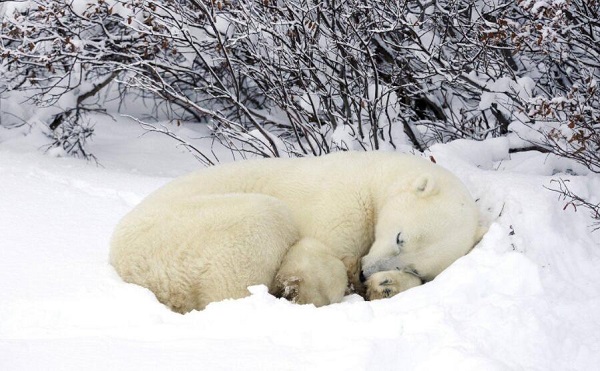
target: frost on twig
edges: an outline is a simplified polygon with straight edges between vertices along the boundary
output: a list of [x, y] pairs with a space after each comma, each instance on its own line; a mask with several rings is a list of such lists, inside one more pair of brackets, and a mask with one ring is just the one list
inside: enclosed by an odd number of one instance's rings
[[[160, 125], [148, 123], [136, 118], [128, 115], [124, 115], [137, 122], [145, 131], [145, 133], [153, 132], [162, 134], [167, 136], [173, 139], [178, 142], [181, 147], [182, 147], [194, 156], [201, 163], [206, 166], [210, 166], [216, 164], [213, 158], [213, 160], [201, 150], [195, 146], [191, 144], [186, 140], [182, 138], [172, 131], [166, 126], [161, 124]], [[218, 162], [218, 158], [215, 158]]]
[[570, 208], [577, 212], [581, 208], [587, 209], [590, 213], [594, 222], [591, 227], [592, 227], [594, 231], [600, 230], [600, 203], [593, 203], [574, 193], [568, 186], [569, 180], [561, 179], [555, 179], [550, 182], [557, 187], [546, 187], [550, 190], [559, 194], [559, 198], [563, 201], [566, 201], [564, 205], [563, 210]]

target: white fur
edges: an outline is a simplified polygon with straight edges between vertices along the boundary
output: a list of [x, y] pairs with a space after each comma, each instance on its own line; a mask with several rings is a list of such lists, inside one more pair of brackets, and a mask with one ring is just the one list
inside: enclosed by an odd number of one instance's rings
[[[247, 295], [246, 286], [259, 283], [267, 284], [272, 292], [301, 303], [323, 305], [340, 301], [349, 282], [343, 259], [363, 256], [363, 268], [367, 276], [383, 270], [415, 271], [425, 280], [432, 279], [456, 259], [469, 251], [476, 241], [478, 219], [475, 204], [461, 182], [446, 170], [419, 157], [380, 152], [343, 152], [315, 158], [253, 160], [222, 165], [202, 170], [171, 182], [148, 197], [120, 222], [112, 241], [111, 262], [126, 281], [139, 284], [152, 290], [160, 301], [181, 312], [203, 308], [208, 302]], [[397, 232], [402, 232], [403, 246], [396, 245]], [[370, 280], [368, 285], [378, 285], [377, 280]], [[399, 282], [398, 287], [413, 286]]]
[[175, 311], [184, 313], [194, 309], [203, 309], [208, 303], [230, 298], [240, 298], [248, 295], [247, 286], [261, 284], [272, 286], [273, 278], [289, 246], [298, 240], [298, 234], [288, 209], [281, 201], [269, 196], [257, 194], [233, 194], [213, 195], [190, 194], [186, 197], [148, 198], [122, 219], [115, 231], [111, 243], [110, 261], [124, 280], [150, 289], [160, 301]]

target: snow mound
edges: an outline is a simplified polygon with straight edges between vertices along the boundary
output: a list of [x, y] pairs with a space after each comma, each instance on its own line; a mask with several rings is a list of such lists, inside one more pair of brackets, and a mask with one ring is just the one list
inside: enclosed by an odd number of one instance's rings
[[387, 300], [366, 302], [356, 295], [347, 297], [344, 302], [322, 308], [295, 305], [269, 295], [264, 286], [250, 287], [251, 297], [211, 304], [203, 311], [179, 316], [158, 303], [148, 290], [122, 282], [108, 263], [109, 239], [115, 224], [133, 205], [174, 176], [198, 167], [164, 138], [131, 136], [132, 126], [123, 125], [121, 136], [100, 127], [93, 149], [102, 166], [78, 160], [45, 156], [34, 147], [23, 147], [23, 137], [0, 131], [0, 255], [0, 370], [129, 370], [133, 369], [286, 370], [496, 370], [529, 369], [536, 370], [595, 369], [600, 361], [600, 250], [598, 234], [590, 232], [591, 217], [584, 211], [566, 207], [548, 187], [559, 176], [591, 199], [600, 200], [600, 180], [591, 174], [573, 175], [570, 165], [535, 152], [509, 155], [506, 139], [478, 143], [463, 141], [434, 146], [428, 155], [463, 179], [475, 197], [490, 227], [482, 242], [433, 281]]

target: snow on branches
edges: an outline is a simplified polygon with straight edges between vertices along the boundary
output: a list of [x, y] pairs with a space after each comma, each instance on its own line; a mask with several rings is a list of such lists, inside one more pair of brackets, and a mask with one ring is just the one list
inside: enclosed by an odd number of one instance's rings
[[[214, 139], [243, 156], [292, 156], [317, 155], [338, 150], [394, 149], [405, 145], [421, 151], [435, 143], [461, 138], [481, 139], [506, 135], [514, 130], [540, 131], [545, 149], [581, 162], [596, 172], [598, 168], [599, 95], [597, 87], [600, 62], [598, 1], [584, 0], [509, 1], [456, 0], [425, 1], [325, 0], [101, 0], [97, 1], [33, 0], [25, 3], [5, 2], [0, 35], [0, 86], [45, 109], [45, 120], [57, 146], [85, 156], [84, 143], [92, 131], [75, 130], [87, 112], [105, 109], [100, 93], [109, 90], [117, 93], [117, 100], [134, 97], [149, 98], [154, 104], [153, 113], [166, 109], [169, 119], [209, 126]], [[74, 143], [69, 133], [77, 136]]]

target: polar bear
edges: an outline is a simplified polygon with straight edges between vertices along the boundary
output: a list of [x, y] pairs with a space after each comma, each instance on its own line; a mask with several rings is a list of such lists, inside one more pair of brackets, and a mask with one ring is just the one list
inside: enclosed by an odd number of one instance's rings
[[208, 168], [174, 180], [146, 198], [119, 222], [112, 239], [110, 261], [124, 280], [149, 288], [160, 301], [176, 311], [184, 313], [193, 309], [203, 309], [209, 302], [248, 295], [247, 286], [262, 283], [268, 286], [272, 293], [299, 303], [309, 303], [319, 306], [339, 302], [347, 291], [349, 284], [356, 285], [357, 261], [362, 263], [362, 275], [366, 279], [368, 298], [373, 299], [387, 297], [431, 279], [473, 247], [479, 237], [477, 208], [465, 186], [450, 172], [420, 157], [388, 152], [340, 152], [319, 157], [309, 158], [247, 160]]

